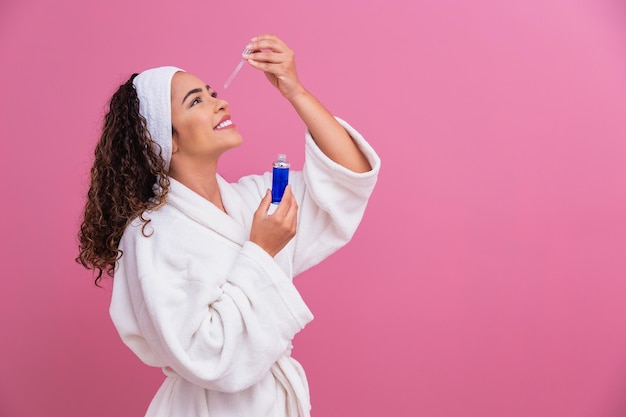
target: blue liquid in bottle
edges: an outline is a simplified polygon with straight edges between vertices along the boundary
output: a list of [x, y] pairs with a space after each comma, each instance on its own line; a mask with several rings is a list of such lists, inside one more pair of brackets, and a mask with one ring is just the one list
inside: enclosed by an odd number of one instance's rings
[[290, 164], [286, 160], [286, 154], [279, 154], [276, 161], [273, 163], [272, 180], [272, 204], [278, 204], [281, 200], [285, 190], [286, 186], [288, 185], [289, 171]]

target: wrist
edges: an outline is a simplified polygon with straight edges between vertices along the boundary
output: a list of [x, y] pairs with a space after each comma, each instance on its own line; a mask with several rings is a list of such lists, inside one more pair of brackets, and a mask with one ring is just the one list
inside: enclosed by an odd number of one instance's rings
[[307, 90], [301, 84], [295, 88], [284, 94], [283, 95], [292, 105], [296, 105], [299, 101], [306, 100], [306, 98], [309, 94]]

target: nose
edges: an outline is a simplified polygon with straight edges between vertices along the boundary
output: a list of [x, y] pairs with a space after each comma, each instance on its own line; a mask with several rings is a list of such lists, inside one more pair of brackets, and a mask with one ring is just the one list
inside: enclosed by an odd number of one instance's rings
[[217, 100], [216, 111], [226, 110], [227, 109], [229, 105], [227, 101], [224, 99], [220, 98]]

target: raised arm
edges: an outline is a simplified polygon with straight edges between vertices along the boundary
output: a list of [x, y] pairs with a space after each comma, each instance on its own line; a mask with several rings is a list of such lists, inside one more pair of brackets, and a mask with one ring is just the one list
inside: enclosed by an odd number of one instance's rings
[[361, 173], [371, 170], [371, 166], [363, 154], [347, 132], [335, 119], [331, 113], [303, 86], [298, 77], [295, 64], [294, 52], [277, 36], [270, 34], [265, 34], [253, 38], [247, 48], [255, 52], [244, 56], [250, 65], [264, 72], [268, 79], [292, 105], [309, 130], [314, 140], [322, 152], [335, 162], [352, 171]]

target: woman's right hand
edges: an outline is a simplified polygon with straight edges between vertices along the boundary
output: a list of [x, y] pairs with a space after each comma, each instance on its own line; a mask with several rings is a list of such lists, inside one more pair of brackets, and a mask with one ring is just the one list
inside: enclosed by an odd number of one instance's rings
[[282, 199], [274, 213], [268, 214], [271, 203], [271, 193], [268, 189], [254, 215], [250, 235], [250, 240], [262, 248], [273, 257], [284, 248], [287, 244], [296, 234], [298, 205], [289, 185], [287, 185]]

